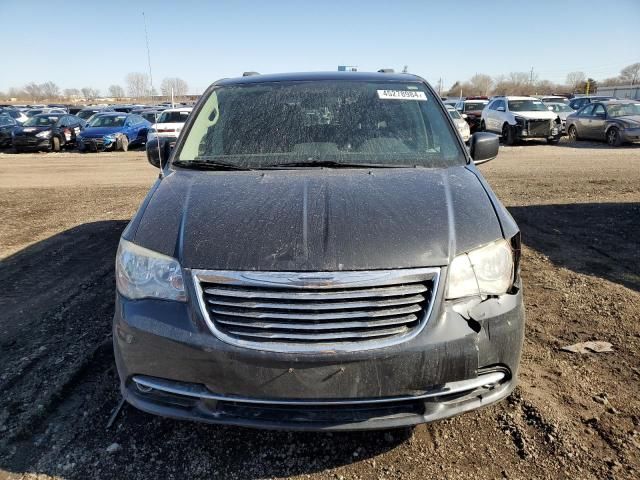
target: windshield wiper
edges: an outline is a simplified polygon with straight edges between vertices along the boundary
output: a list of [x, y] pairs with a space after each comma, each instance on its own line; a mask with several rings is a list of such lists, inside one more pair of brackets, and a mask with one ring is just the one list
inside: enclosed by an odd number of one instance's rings
[[183, 168], [197, 169], [206, 170], [204, 169], [217, 170], [253, 170], [250, 168], [244, 167], [228, 163], [212, 161], [195, 160], [189, 161], [178, 160], [173, 162], [172, 164]]
[[262, 169], [285, 169], [291, 167], [319, 167], [342, 168], [412, 168], [416, 166], [414, 165], [382, 164], [383, 163], [354, 163], [340, 162], [328, 160], [310, 160], [312, 161], [293, 162], [268, 165], [260, 167]]

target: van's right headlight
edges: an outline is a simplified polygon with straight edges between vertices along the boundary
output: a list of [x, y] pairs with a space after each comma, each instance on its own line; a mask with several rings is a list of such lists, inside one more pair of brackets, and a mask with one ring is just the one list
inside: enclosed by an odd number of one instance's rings
[[142, 247], [125, 240], [121, 238], [116, 257], [116, 283], [119, 293], [130, 299], [153, 298], [180, 301], [186, 301], [186, 296], [182, 271], [180, 264], [176, 259]]
[[510, 245], [506, 240], [502, 239], [466, 253], [460, 254], [454, 258], [449, 267], [448, 282], [446, 294], [447, 300], [480, 295], [503, 295], [512, 287], [514, 280], [514, 254]]

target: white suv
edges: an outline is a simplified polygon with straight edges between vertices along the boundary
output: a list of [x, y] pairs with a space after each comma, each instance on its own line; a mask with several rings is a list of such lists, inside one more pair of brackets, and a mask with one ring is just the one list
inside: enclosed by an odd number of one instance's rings
[[190, 107], [186, 107], [184, 108], [177, 108], [167, 109], [163, 111], [158, 115], [157, 120], [149, 130], [147, 137], [147, 142], [148, 142], [157, 137], [170, 137], [177, 138], [179, 135], [188, 117], [194, 108]]
[[541, 100], [532, 97], [506, 96], [500, 96], [492, 99], [482, 112], [480, 129], [488, 131], [498, 133], [502, 136], [503, 142], [507, 145], [513, 145], [518, 139], [533, 138], [546, 138], [548, 143], [553, 144], [558, 142], [562, 133], [557, 114], [548, 110], [547, 106]]

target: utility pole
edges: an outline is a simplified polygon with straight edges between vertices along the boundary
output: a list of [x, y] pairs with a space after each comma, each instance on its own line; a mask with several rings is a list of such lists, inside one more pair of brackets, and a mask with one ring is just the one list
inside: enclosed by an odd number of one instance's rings
[[442, 88], [442, 79], [440, 76], [438, 84], [438, 95], [441, 96]]
[[534, 67], [531, 67], [530, 76], [530, 84], [534, 84], [533, 83]]

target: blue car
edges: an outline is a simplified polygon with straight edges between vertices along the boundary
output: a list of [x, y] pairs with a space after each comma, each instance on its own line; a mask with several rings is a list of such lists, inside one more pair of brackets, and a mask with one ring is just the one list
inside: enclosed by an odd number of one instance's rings
[[105, 112], [97, 115], [91, 119], [87, 126], [77, 137], [77, 146], [80, 151], [89, 151], [118, 150], [127, 151], [130, 146], [137, 145], [143, 145], [146, 141], [147, 133], [152, 124], [139, 115], [116, 112]]

